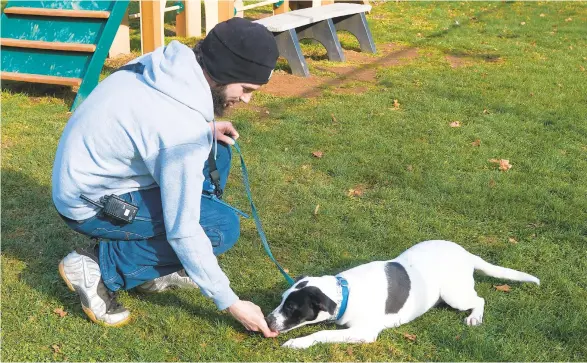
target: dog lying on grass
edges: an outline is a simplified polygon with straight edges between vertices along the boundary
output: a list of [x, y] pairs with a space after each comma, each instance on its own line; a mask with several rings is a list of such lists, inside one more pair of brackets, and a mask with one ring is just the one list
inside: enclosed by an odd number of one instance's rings
[[414, 320], [442, 301], [460, 311], [471, 310], [470, 315], [465, 318], [465, 323], [472, 326], [482, 324], [485, 300], [477, 295], [474, 286], [473, 272], [477, 270], [486, 275], [502, 279], [540, 284], [539, 279], [526, 273], [488, 263], [479, 257], [468, 252], [456, 243], [439, 240], [422, 242], [408, 249], [395, 259], [388, 261], [377, 261], [361, 265], [334, 276], [303, 277], [283, 294], [281, 303], [266, 319], [269, 326], [273, 331], [285, 332], [304, 325], [327, 321], [332, 321], [347, 328], [336, 330], [325, 330], [303, 337], [286, 341], [285, 347], [303, 349], [318, 343], [353, 343], [374, 342], [383, 329], [396, 327]]

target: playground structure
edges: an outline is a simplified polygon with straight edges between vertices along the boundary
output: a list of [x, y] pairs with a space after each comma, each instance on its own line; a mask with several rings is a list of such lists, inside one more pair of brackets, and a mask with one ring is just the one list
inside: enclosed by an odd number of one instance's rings
[[[99, 76], [107, 56], [130, 52], [128, 20], [128, 7], [130, 0], [98, 1], [68, 0], [40, 1], [28, 1], [12, 0], [7, 3], [2, 16], [0, 43], [2, 47], [0, 77], [2, 81], [15, 81], [69, 86], [78, 88], [71, 110], [75, 109], [98, 84]], [[219, 22], [227, 20], [234, 16], [243, 16], [243, 12], [259, 6], [272, 5], [274, 15], [257, 21], [267, 27], [276, 37], [280, 54], [289, 61], [295, 75], [310, 76], [297, 39], [310, 38], [318, 40], [327, 48], [329, 59], [343, 62], [344, 56], [335, 30], [347, 30], [357, 37], [363, 51], [374, 52], [375, 48], [364, 15], [372, 8], [368, 5], [348, 4], [334, 4], [334, 0], [293, 1], [287, 0], [271, 0], [245, 5], [242, 0], [204, 0], [206, 34]], [[134, 14], [129, 16], [141, 17], [141, 47], [144, 54], [164, 45], [163, 16], [166, 11], [176, 11], [176, 33], [180, 36], [201, 36], [201, 20], [202, 0], [186, 0], [166, 8], [166, 1], [152, 0], [141, 0], [140, 5], [140, 15]]]

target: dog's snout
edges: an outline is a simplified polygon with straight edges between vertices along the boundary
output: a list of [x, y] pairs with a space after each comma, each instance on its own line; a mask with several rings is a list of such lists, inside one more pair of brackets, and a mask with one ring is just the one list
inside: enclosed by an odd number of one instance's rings
[[274, 315], [273, 314], [269, 314], [265, 319], [269, 328], [274, 331], [276, 330], [276, 319]]

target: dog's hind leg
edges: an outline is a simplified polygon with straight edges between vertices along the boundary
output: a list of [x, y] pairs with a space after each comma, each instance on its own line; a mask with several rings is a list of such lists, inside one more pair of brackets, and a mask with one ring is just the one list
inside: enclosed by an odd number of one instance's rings
[[471, 276], [470, 281], [466, 281], [466, 283], [454, 283], [441, 289], [441, 299], [447, 304], [453, 308], [462, 311], [472, 310], [470, 315], [465, 320], [465, 324], [472, 326], [479, 325], [482, 323], [483, 317], [485, 300], [477, 295], [477, 293], [474, 288], [474, 281]]
[[296, 349], [305, 349], [317, 343], [370, 343], [375, 341], [382, 329], [381, 328], [367, 327], [351, 327], [353, 328], [334, 330], [325, 330], [303, 337], [289, 340], [281, 346]]

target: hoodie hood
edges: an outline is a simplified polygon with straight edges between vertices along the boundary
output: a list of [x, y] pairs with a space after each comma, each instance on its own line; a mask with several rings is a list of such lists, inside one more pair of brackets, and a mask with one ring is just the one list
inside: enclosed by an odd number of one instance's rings
[[140, 62], [145, 66], [143, 76], [145, 83], [192, 109], [202, 114], [206, 121], [210, 122], [214, 120], [213, 101], [210, 87], [192, 49], [175, 40], [166, 46], [160, 47], [154, 51], [136, 59], [133, 63]]

